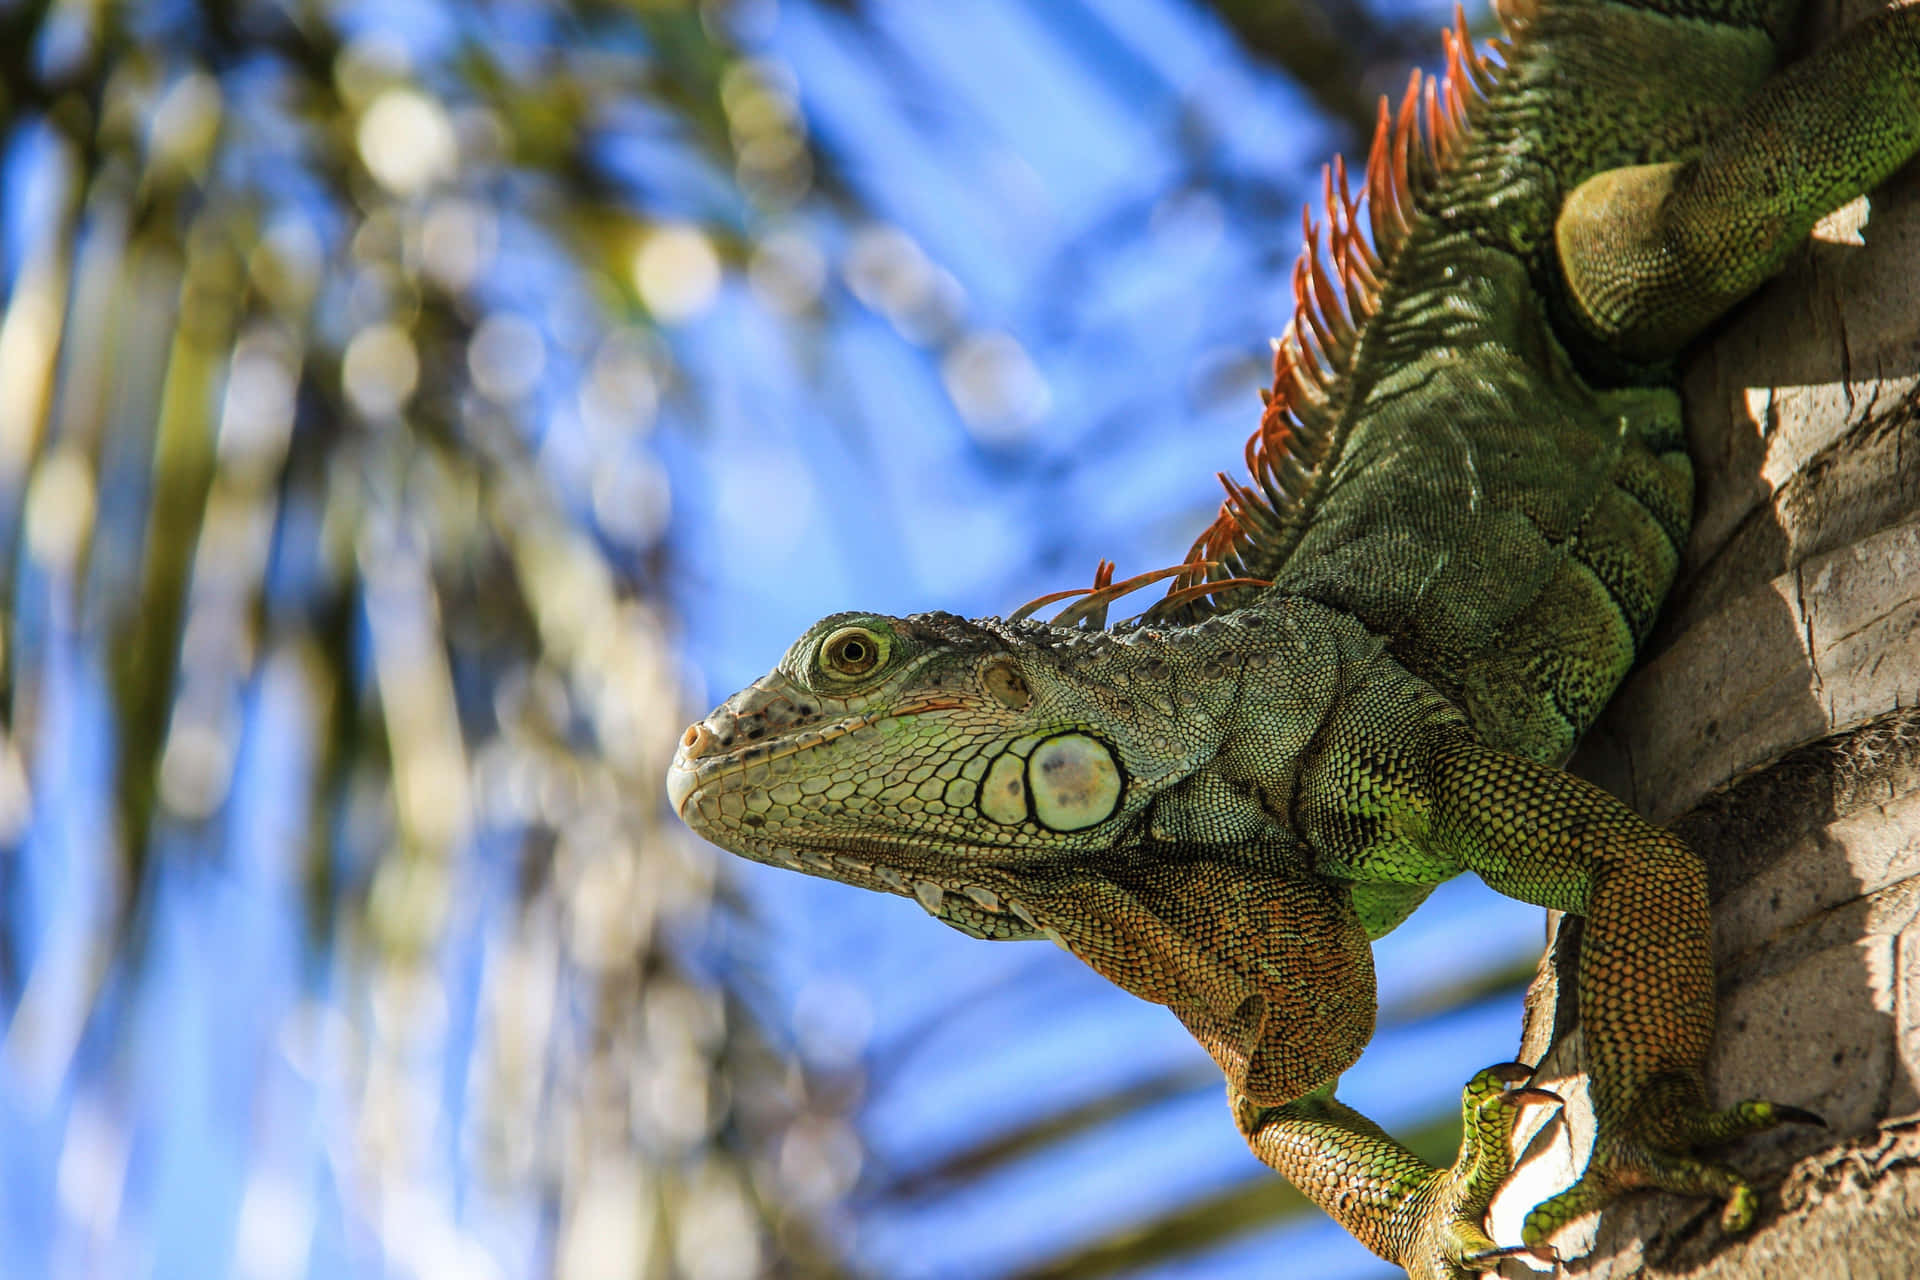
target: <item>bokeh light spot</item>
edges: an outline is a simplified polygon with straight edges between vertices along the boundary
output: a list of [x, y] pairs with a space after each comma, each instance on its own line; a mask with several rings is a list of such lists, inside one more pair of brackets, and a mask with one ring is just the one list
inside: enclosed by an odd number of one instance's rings
[[695, 226], [678, 225], [659, 228], [647, 236], [636, 253], [633, 266], [634, 282], [644, 304], [663, 323], [677, 323], [695, 318], [710, 306], [721, 282], [721, 263], [708, 237]]
[[805, 314], [818, 303], [826, 278], [825, 257], [811, 239], [796, 233], [784, 232], [775, 234], [757, 246], [749, 263], [748, 278], [756, 296], [776, 312], [791, 316]]
[[844, 268], [849, 288], [866, 306], [894, 318], [917, 307], [930, 285], [930, 263], [912, 239], [894, 226], [869, 225], [856, 232], [849, 247]]
[[642, 434], [652, 428], [660, 400], [658, 366], [662, 358], [657, 351], [657, 339], [643, 330], [624, 327], [608, 335], [599, 346], [578, 397], [581, 418], [598, 445], [611, 444], [631, 434]]
[[676, 1216], [676, 1255], [682, 1271], [691, 1280], [751, 1280], [762, 1273], [761, 1248], [752, 1212], [737, 1179], [722, 1167], [709, 1162], [687, 1190], [685, 1202]]
[[404, 329], [392, 324], [376, 324], [361, 330], [348, 344], [342, 363], [343, 388], [355, 407], [366, 417], [377, 420], [389, 419], [398, 413], [416, 389], [419, 375], [419, 362], [410, 337]]
[[224, 406], [220, 421], [218, 447], [222, 459], [230, 465], [246, 468], [272, 463], [280, 454], [294, 416], [296, 387], [296, 354], [269, 331], [253, 332], [236, 344], [227, 380]]
[[651, 1252], [654, 1230], [653, 1199], [639, 1169], [629, 1162], [608, 1160], [582, 1177], [569, 1217], [564, 1224], [556, 1273], [563, 1280], [625, 1280], [645, 1272], [645, 1260]]
[[863, 1162], [863, 1151], [858, 1138], [844, 1122], [834, 1118], [816, 1116], [799, 1121], [782, 1138], [777, 1159], [778, 1172], [783, 1183], [802, 1203], [827, 1204], [839, 1199], [854, 1185]]
[[391, 87], [376, 96], [361, 118], [355, 139], [363, 161], [376, 179], [394, 193], [405, 196], [415, 195], [452, 176], [456, 169], [458, 151], [456, 135], [444, 108], [436, 101], [413, 89]]
[[671, 485], [665, 468], [652, 458], [638, 454], [624, 454], [612, 464], [595, 469], [592, 494], [595, 521], [610, 538], [632, 548], [643, 549], [656, 543], [665, 531], [671, 516]]
[[149, 127], [149, 143], [156, 166], [170, 166], [189, 171], [198, 171], [204, 166], [218, 133], [222, 115], [222, 97], [218, 82], [205, 72], [193, 71], [179, 77], [166, 91], [154, 109]]
[[160, 767], [159, 786], [162, 800], [172, 812], [189, 821], [201, 821], [211, 816], [227, 797], [236, 746], [234, 717], [210, 716], [211, 707], [182, 707], [169, 734]]
[[942, 375], [948, 392], [970, 431], [984, 444], [1005, 446], [1024, 440], [1031, 426], [1048, 411], [1051, 399], [1049, 389], [1023, 347], [1005, 332], [974, 333], [956, 344], [942, 360]]
[[468, 366], [476, 387], [484, 394], [498, 402], [511, 402], [529, 394], [538, 383], [546, 364], [545, 340], [537, 327], [523, 316], [509, 312], [495, 312], [487, 317], [477, 329], [468, 346]]
[[95, 506], [95, 488], [87, 459], [74, 448], [63, 447], [48, 455], [37, 468], [28, 493], [26, 515], [26, 537], [33, 558], [48, 566], [63, 569], [70, 567], [91, 530]]
[[496, 251], [498, 237], [497, 220], [486, 207], [467, 200], [443, 199], [432, 205], [422, 228], [421, 248], [424, 267], [429, 274], [451, 292], [464, 292], [490, 263]]

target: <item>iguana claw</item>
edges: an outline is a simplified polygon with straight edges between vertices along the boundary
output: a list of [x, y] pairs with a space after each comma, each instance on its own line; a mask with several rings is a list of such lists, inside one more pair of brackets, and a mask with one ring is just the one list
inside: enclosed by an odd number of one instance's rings
[[1752, 1099], [1718, 1111], [1705, 1106], [1698, 1073], [1678, 1073], [1654, 1080], [1641, 1092], [1626, 1121], [1610, 1124], [1602, 1117], [1601, 1131], [1585, 1172], [1573, 1186], [1533, 1208], [1523, 1221], [1522, 1239], [1539, 1248], [1564, 1226], [1629, 1190], [1652, 1189], [1722, 1200], [1720, 1224], [1728, 1234], [1739, 1234], [1752, 1226], [1759, 1200], [1749, 1184], [1729, 1167], [1692, 1155], [1694, 1148], [1723, 1143], [1785, 1123], [1826, 1124], [1816, 1113], [1784, 1104]]
[[1536, 1069], [1522, 1062], [1506, 1062], [1485, 1068], [1470, 1081], [1467, 1087], [1469, 1095], [1475, 1095], [1490, 1081], [1497, 1084], [1508, 1099], [1520, 1104], [1537, 1103], [1564, 1105], [1564, 1100], [1558, 1093], [1530, 1084]]
[[1460, 1276], [1486, 1272], [1528, 1246], [1500, 1247], [1485, 1233], [1484, 1222], [1488, 1203], [1513, 1166], [1510, 1139], [1521, 1108], [1534, 1103], [1561, 1103], [1558, 1095], [1526, 1084], [1534, 1072], [1522, 1063], [1504, 1063], [1480, 1071], [1469, 1082], [1462, 1095], [1463, 1133], [1460, 1152], [1451, 1168], [1436, 1171], [1428, 1185], [1415, 1195], [1420, 1221], [1403, 1263], [1414, 1277], [1454, 1280]]
[[1526, 1245], [1497, 1247], [1467, 1255], [1464, 1261], [1471, 1267], [1478, 1268], [1484, 1266], [1489, 1269], [1507, 1258], [1531, 1254]]
[[1524, 1104], [1537, 1104], [1564, 1105], [1564, 1099], [1554, 1091], [1528, 1086], [1507, 1091], [1509, 1098]]
[[1810, 1110], [1783, 1104], [1767, 1104], [1771, 1106], [1778, 1122], [1786, 1122], [1804, 1124], [1822, 1128], [1831, 1128], [1823, 1116]]

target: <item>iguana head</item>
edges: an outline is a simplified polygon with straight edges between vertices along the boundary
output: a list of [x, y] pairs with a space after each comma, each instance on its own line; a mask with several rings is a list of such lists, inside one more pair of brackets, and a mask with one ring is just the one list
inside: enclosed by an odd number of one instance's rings
[[[1228, 621], [1162, 632], [1109, 633], [928, 614], [903, 619], [843, 612], [813, 625], [770, 672], [685, 731], [667, 781], [671, 803], [697, 833], [739, 855], [915, 899], [935, 917], [977, 937], [1051, 937], [1131, 992], [1171, 1007], [1215, 1057], [1238, 1090], [1263, 1102], [1295, 1098], [1344, 1070], [1372, 1033], [1373, 991], [1370, 949], [1344, 891], [1310, 874], [1252, 789], [1239, 789], [1216, 768], [1251, 665], [1279, 687], [1290, 677], [1238, 652]], [[1296, 637], [1288, 648], [1309, 657], [1315, 647]]]
[[985, 863], [1010, 867], [1111, 845], [1157, 787], [1181, 771], [1181, 756], [1205, 747], [1147, 705], [1117, 718], [1118, 685], [1090, 678], [1089, 664], [1125, 681], [1124, 658], [1107, 638], [931, 614], [902, 619], [843, 612], [812, 626], [772, 670], [686, 731], [668, 779], [677, 811], [698, 833], [736, 853], [877, 889], [913, 894], [941, 915], [930, 884], [964, 896], [972, 872]]

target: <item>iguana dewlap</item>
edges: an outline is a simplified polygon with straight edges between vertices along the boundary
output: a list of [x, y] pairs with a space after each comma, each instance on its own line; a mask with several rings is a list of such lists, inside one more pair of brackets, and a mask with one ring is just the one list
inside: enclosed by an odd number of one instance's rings
[[1359, 196], [1336, 163], [1296, 279], [1297, 315], [1276, 347], [1276, 383], [1220, 515], [1145, 618], [1107, 628], [1111, 568], [1054, 622], [839, 614], [815, 624], [770, 673], [688, 730], [667, 785], [674, 806], [700, 834], [745, 856], [916, 899], [937, 918], [982, 938], [1054, 937], [1120, 986], [1172, 1008], [1224, 1070], [1249, 1145], [1377, 1252], [1422, 1277], [1451, 1277], [1497, 1264], [1483, 1211], [1503, 1176], [1525, 1068], [1490, 1068], [1466, 1086], [1463, 1150], [1450, 1168], [1431, 1168], [1332, 1095], [1373, 1031], [1371, 940], [1400, 922], [1438, 882], [1470, 870], [1503, 894], [1586, 917], [1578, 981], [1598, 1137], [1581, 1181], [1528, 1215], [1524, 1239], [1539, 1250], [1560, 1226], [1635, 1186], [1720, 1197], [1729, 1230], [1751, 1223], [1754, 1192], [1701, 1149], [1806, 1113], [1763, 1101], [1710, 1108], [1700, 1070], [1714, 1024], [1705, 871], [1689, 849], [1606, 794], [1556, 768], [1626, 672], [1676, 571], [1693, 491], [1668, 364], [1690, 340], [1774, 273], [1819, 217], [1880, 181], [1920, 147], [1920, 8], [1889, 9], [1810, 60], [1773, 71], [1795, 4], [1709, 0], [1643, 5], [1545, 0], [1507, 25], [1491, 61], [1448, 32], [1449, 75], [1415, 82], [1397, 114], [1383, 110]]

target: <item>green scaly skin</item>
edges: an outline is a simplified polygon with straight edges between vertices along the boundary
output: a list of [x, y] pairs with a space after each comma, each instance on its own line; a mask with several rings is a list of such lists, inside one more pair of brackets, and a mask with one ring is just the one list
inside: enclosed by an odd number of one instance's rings
[[843, 613], [815, 624], [770, 673], [688, 730], [668, 782], [672, 803], [697, 832], [744, 856], [915, 899], [940, 920], [983, 939], [1054, 938], [1126, 990], [1169, 1006], [1219, 1063], [1249, 1146], [1375, 1250], [1419, 1277], [1456, 1277], [1498, 1265], [1483, 1212], [1508, 1167], [1507, 1139], [1524, 1091], [1513, 1067], [1483, 1071], [1465, 1089], [1463, 1151], [1451, 1168], [1431, 1168], [1332, 1095], [1373, 1031], [1371, 940], [1399, 923], [1436, 883], [1470, 870], [1503, 894], [1586, 917], [1578, 983], [1598, 1137], [1582, 1179], [1526, 1217], [1524, 1240], [1542, 1253], [1555, 1230], [1632, 1187], [1720, 1197], [1727, 1230], [1752, 1223], [1753, 1190], [1697, 1149], [1808, 1114], [1760, 1100], [1712, 1109], [1700, 1069], [1713, 1032], [1713, 990], [1704, 868], [1688, 849], [1602, 792], [1556, 768], [1625, 673], [1673, 577], [1690, 516], [1691, 480], [1665, 361], [1772, 273], [1820, 216], [1881, 180], [1920, 147], [1920, 7], [1889, 10], [1810, 60], [1774, 75], [1775, 39], [1795, 14], [1790, 0], [1547, 1], [1515, 31], [1505, 65], [1439, 164], [1414, 157], [1405, 231], [1386, 249], [1373, 311], [1328, 365], [1328, 394], [1302, 422], [1326, 448], [1217, 574], [1267, 579], [1173, 611], [1177, 624], [1097, 628]]

